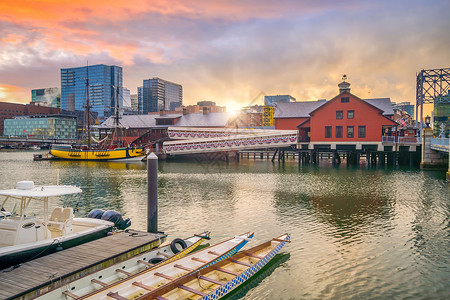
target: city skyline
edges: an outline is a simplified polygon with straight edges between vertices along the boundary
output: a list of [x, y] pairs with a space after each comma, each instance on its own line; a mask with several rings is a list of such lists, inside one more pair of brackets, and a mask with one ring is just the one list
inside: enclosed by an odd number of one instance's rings
[[99, 64], [115, 65], [123, 67], [123, 83], [134, 95], [144, 79], [155, 77], [178, 83], [183, 86], [183, 104], [188, 105], [204, 100], [212, 100], [231, 109], [253, 104], [263, 104], [264, 95], [288, 94], [300, 101], [333, 98], [338, 92], [337, 85], [346, 73], [353, 93], [362, 98], [390, 97], [394, 102], [415, 102], [416, 73], [423, 69], [444, 68], [450, 65], [448, 28], [450, 23], [447, 13], [450, 8], [449, 1], [347, 1], [337, 4], [333, 1], [220, 1], [212, 3], [208, 1], [133, 1], [132, 6], [121, 1], [76, 1], [38, 1], [2, 1], [0, 18], [2, 35], [0, 51], [0, 101], [26, 103], [31, 100], [31, 89], [60, 86], [60, 69]]

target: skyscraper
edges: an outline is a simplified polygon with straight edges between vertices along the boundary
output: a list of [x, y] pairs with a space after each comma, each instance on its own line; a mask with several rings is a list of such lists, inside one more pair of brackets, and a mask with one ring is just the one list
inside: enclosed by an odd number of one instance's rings
[[142, 95], [143, 103], [142, 111], [145, 115], [149, 112], [158, 112], [162, 110], [168, 110], [166, 111], [174, 110], [175, 107], [181, 106], [182, 102], [182, 86], [178, 84], [174, 83], [155, 77], [151, 79], [145, 80], [143, 82], [143, 91]]
[[[92, 111], [97, 112], [100, 119], [104, 119], [114, 114], [114, 109], [116, 105], [116, 98], [118, 98], [119, 107], [123, 107], [122, 74], [122, 67], [99, 64], [86, 67], [66, 68], [61, 68], [61, 109], [72, 111], [79, 110], [85, 110], [87, 96], [86, 87], [89, 86], [89, 100]], [[119, 97], [117, 97], [116, 92], [117, 86], [119, 89]]]
[[[142, 87], [138, 87], [138, 106], [137, 104], [138, 110], [138, 114], [144, 114], [143, 96], [143, 87], [141, 86]], [[148, 114], [148, 111], [147, 112]]]

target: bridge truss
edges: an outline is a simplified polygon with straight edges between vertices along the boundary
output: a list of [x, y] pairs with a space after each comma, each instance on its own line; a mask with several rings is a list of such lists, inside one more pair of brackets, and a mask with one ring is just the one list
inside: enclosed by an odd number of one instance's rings
[[[437, 69], [423, 70], [417, 75], [416, 94], [416, 118], [419, 123], [420, 121], [420, 134], [422, 133], [423, 125], [423, 104], [432, 103], [450, 103], [450, 68], [443, 68], [441, 69]], [[420, 119], [418, 112], [420, 107]]]

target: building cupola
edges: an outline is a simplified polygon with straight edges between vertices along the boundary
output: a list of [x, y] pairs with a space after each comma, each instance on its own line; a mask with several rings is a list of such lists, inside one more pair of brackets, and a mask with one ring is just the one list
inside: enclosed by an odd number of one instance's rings
[[343, 80], [344, 81], [339, 84], [338, 83], [339, 91], [340, 94], [344, 92], [350, 92], [350, 83], [346, 82], [347, 76], [344, 74], [342, 78]]

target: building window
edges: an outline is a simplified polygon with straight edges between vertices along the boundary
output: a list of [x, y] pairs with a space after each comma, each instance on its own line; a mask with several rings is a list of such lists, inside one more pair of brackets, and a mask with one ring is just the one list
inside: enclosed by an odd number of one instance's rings
[[331, 138], [332, 136], [332, 126], [325, 126], [325, 138]]
[[347, 111], [347, 118], [350, 119], [354, 119], [354, 110], [351, 110]]
[[343, 111], [336, 111], [336, 119], [343, 119]]
[[348, 103], [349, 101], [349, 97], [341, 97], [341, 103]]
[[336, 138], [342, 138], [343, 134], [343, 127], [341, 126], [336, 126]]
[[353, 138], [354, 136], [354, 126], [347, 126], [347, 138]]
[[358, 126], [358, 137], [361, 138], [365, 138], [366, 136], [366, 126]]

